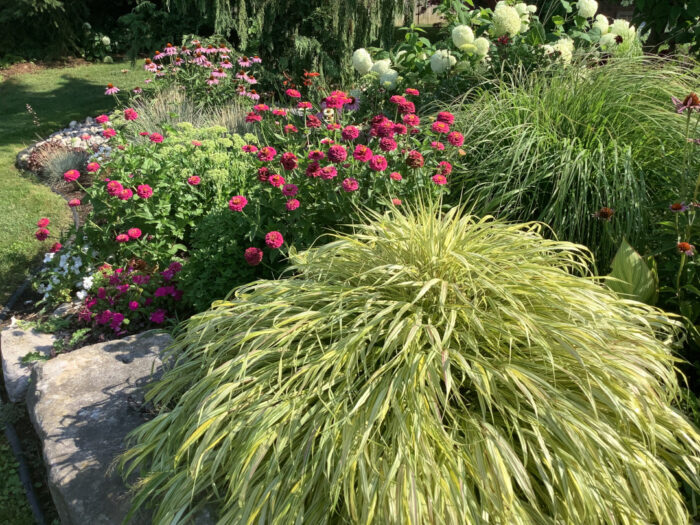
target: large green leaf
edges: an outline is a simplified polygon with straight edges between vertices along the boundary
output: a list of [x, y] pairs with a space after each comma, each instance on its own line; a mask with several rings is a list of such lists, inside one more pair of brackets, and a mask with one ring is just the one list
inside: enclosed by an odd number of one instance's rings
[[609, 275], [612, 279], [607, 280], [608, 287], [619, 294], [651, 305], [655, 304], [658, 298], [658, 276], [655, 269], [651, 268], [641, 256], [624, 238], [612, 262], [612, 271]]

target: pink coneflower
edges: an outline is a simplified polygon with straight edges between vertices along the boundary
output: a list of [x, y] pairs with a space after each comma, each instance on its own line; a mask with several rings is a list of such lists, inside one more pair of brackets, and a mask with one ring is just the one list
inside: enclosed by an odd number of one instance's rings
[[683, 203], [674, 203], [669, 206], [669, 208], [671, 211], [676, 213], [683, 212], [687, 211], [688, 207]]
[[276, 148], [269, 146], [265, 146], [259, 150], [257, 156], [260, 161], [267, 162], [273, 160], [277, 153]]
[[464, 143], [464, 138], [463, 136], [460, 132], [454, 131], [450, 133], [449, 132], [447, 139], [449, 143], [453, 146], [458, 147], [463, 145]]
[[166, 54], [158, 50], [156, 50], [153, 57], [153, 60], [161, 60], [167, 56]]
[[206, 67], [206, 64], [209, 62], [207, 58], [204, 54], [200, 52], [195, 52], [194, 57], [191, 62], [197, 65], [201, 66]]
[[379, 142], [380, 149], [383, 151], [388, 152], [396, 150], [398, 146], [396, 141], [394, 139], [387, 137], [382, 137]]
[[187, 183], [190, 185], [195, 186], [199, 185], [201, 181], [201, 179], [199, 176], [195, 175], [192, 175], [194, 176], [190, 176], [187, 180]]
[[135, 94], [141, 94], [143, 91], [141, 87], [137, 87], [132, 90], [132, 92]]
[[37, 222], [37, 227], [43, 228], [48, 226], [50, 223], [50, 219], [44, 217], [44, 218], [39, 219]]
[[68, 201], [68, 206], [71, 207], [77, 207], [81, 205], [81, 203], [80, 199], [75, 198]]
[[260, 95], [254, 90], [252, 90], [245, 95], [252, 100], [256, 101], [260, 99]]
[[96, 162], [92, 162], [87, 164], [86, 168], [87, 172], [95, 172], [99, 171], [100, 167], [100, 164]]
[[227, 75], [223, 70], [223, 68], [217, 68], [212, 71], [211, 76], [212, 76], [218, 79], [227, 77]]
[[225, 59], [219, 63], [220, 67], [225, 69], [229, 69], [233, 68], [233, 65], [229, 59]]
[[[137, 186], [136, 192], [138, 196], [142, 199], [146, 199], [150, 198], [153, 194], [153, 190], [152, 189], [149, 185], [145, 184]], [[117, 182], [117, 184], [121, 185]], [[108, 184], [108, 188], [109, 190], [109, 186]]]
[[242, 151], [246, 152], [247, 153], [254, 153], [258, 151], [257, 145], [247, 144], [243, 146], [242, 147]]
[[144, 83], [147, 84], [151, 83], [154, 80], [150, 78], [148, 78], [144, 80]]
[[238, 195], [231, 198], [228, 204], [230, 210], [236, 212], [242, 212], [244, 207], [249, 203], [246, 197]]
[[251, 60], [254, 63], [260, 63], [262, 62], [261, 58], [256, 55], [252, 57]]
[[102, 114], [96, 117], [95, 116], [95, 121], [98, 123], [102, 124], [108, 122], [110, 117], [104, 114]]
[[63, 176], [65, 181], [69, 182], [73, 182], [76, 181], [80, 177], [80, 173], [78, 170], [72, 169], [67, 171], [66, 171]]
[[211, 75], [210, 76], [206, 82], [209, 85], [216, 85], [220, 82], [219, 81], [215, 76]]
[[313, 150], [309, 152], [308, 157], [309, 159], [316, 160], [321, 160], [325, 158], [325, 153], [319, 150]]
[[262, 262], [263, 256], [263, 251], [258, 248], [254, 247], [248, 247], [244, 253], [244, 257], [247, 263], [251, 266], [256, 266]]
[[44, 228], [39, 228], [35, 233], [35, 238], [40, 241], [44, 241], [49, 237], [50, 233], [48, 229]]
[[298, 192], [298, 188], [295, 184], [287, 183], [289, 184], [285, 184], [282, 188], [282, 194], [289, 197], [294, 197]]
[[289, 152], [285, 152], [281, 157], [280, 161], [285, 170], [290, 171], [296, 168], [298, 164], [297, 157], [294, 153]]
[[400, 181], [402, 180], [402, 176], [400, 173], [396, 172], [392, 172], [390, 175], [390, 178], [395, 181]]
[[154, 63], [153, 63], [151, 59], [146, 58], [144, 62], [144, 69], [147, 71], [151, 72], [155, 72], [158, 70], [158, 66]]
[[437, 121], [440, 122], [447, 123], [445, 124], [451, 125], [454, 121], [454, 115], [449, 112], [444, 111], [437, 114]]
[[118, 197], [120, 200], [127, 201], [131, 199], [133, 195], [133, 191], [132, 190], [128, 188], [124, 188], [120, 193], [119, 191]]
[[295, 125], [290, 124], [286, 124], [283, 129], [286, 134], [290, 133], [294, 133], [298, 132], [298, 130]]
[[133, 227], [135, 228], [130, 228], [127, 232], [128, 236], [132, 239], [137, 239], [142, 236], [142, 232], [139, 228]]
[[113, 84], [109, 83], [106, 88], [105, 95], [113, 95], [117, 94], [120, 90], [115, 86]]
[[289, 211], [293, 211], [299, 208], [300, 204], [299, 200], [295, 199], [289, 199], [285, 204], [286, 209]]
[[115, 136], [116, 136], [116, 131], [112, 128], [107, 128], [106, 130], [105, 128], [102, 132], [103, 137], [107, 138], [111, 138]]
[[349, 192], [353, 192], [359, 189], [359, 184], [357, 180], [353, 178], [347, 178], [342, 181], [342, 187], [344, 191]]
[[420, 119], [417, 115], [413, 114], [405, 114], [401, 117], [405, 125], [409, 126], [416, 127], [421, 124], [420, 123]]
[[407, 95], [419, 96], [420, 94], [419, 90], [418, 90], [414, 88], [407, 88], [406, 87], [405, 92]]
[[247, 56], [243, 56], [238, 58], [237, 63], [238, 63], [240, 67], [248, 67], [252, 66], [252, 62]]
[[268, 177], [268, 182], [274, 187], [282, 187], [285, 183], [285, 178], [278, 174], [273, 174]]
[[438, 121], [437, 121], [433, 123], [431, 127], [432, 131], [441, 134], [445, 134], [450, 132], [450, 128], [448, 124], [444, 122]]
[[336, 177], [337, 175], [337, 169], [335, 166], [329, 165], [322, 168], [321, 167], [320, 173], [320, 177], [325, 180], [330, 180]]
[[116, 242], [121, 243], [125, 243], [129, 241], [129, 237], [128, 234], [123, 233], [116, 235]]
[[164, 139], [164, 138], [161, 134], [157, 133], [151, 133], [153, 134], [149, 135], [149, 140], [154, 143], [162, 143]]
[[[250, 75], [246, 74], [243, 78], [243, 80], [247, 83], [251, 85], [257, 84], [257, 79], [252, 75]], [[251, 90], [251, 93], [255, 94], [255, 90]], [[259, 99], [259, 95], [257, 98]]]
[[265, 242], [267, 246], [273, 249], [278, 249], [283, 245], [284, 241], [283, 237], [281, 233], [277, 231], [271, 231], [266, 234], [265, 238]]
[[168, 56], [170, 56], [178, 54], [178, 49], [170, 43], [167, 43], [164, 49], [164, 53]]
[[356, 126], [348, 125], [343, 130], [341, 134], [342, 139], [346, 141], [350, 141], [354, 140], [359, 136], [360, 130]]
[[447, 184], [447, 180], [445, 176], [441, 174], [437, 174], [432, 177], [432, 180], [435, 184], [439, 185], [443, 185]]
[[299, 91], [295, 89], [290, 88], [286, 90], [286, 95], [290, 97], [291, 98], [301, 98], [301, 95]]
[[682, 101], [674, 97], [671, 97], [673, 103], [677, 112], [681, 113], [687, 110], [689, 111], [696, 110], [700, 111], [700, 98], [696, 93], [691, 93]]
[[695, 252], [695, 246], [687, 242], [680, 242], [677, 244], [677, 248], [679, 252], [679, 253], [684, 254], [687, 256], [693, 256]]
[[365, 145], [359, 144], [361, 145], [357, 145], [353, 153], [353, 158], [358, 161], [363, 162], [368, 162], [373, 156], [372, 150]]
[[306, 101], [302, 101], [297, 104], [297, 108], [300, 109], [306, 110], [307, 109], [312, 109], [312, 105], [311, 102]]
[[371, 170], [376, 171], [383, 171], [388, 167], [388, 163], [385, 157], [380, 155], [375, 155], [370, 159], [368, 164]]
[[329, 160], [334, 163], [340, 163], [345, 161], [347, 157], [347, 152], [345, 148], [341, 145], [334, 145], [329, 148], [328, 155]]
[[55, 242], [50, 249], [51, 254], [52, 253], [56, 253], [61, 250], [62, 246], [63, 245], [59, 242]]

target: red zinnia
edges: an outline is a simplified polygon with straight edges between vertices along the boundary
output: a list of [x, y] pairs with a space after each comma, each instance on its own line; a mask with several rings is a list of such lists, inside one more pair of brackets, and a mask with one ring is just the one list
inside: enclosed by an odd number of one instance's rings
[[272, 231], [267, 233], [265, 237], [265, 241], [267, 246], [273, 249], [278, 249], [283, 245], [284, 241], [283, 237], [281, 233], [277, 231]]
[[369, 166], [371, 170], [376, 171], [383, 171], [387, 168], [388, 164], [386, 158], [380, 155], [374, 155], [369, 161]]
[[406, 161], [407, 165], [412, 168], [421, 168], [424, 164], [424, 160], [423, 156], [419, 152], [415, 150], [411, 150], [408, 154]]
[[294, 169], [298, 166], [297, 157], [294, 153], [290, 152], [285, 152], [281, 157], [281, 163], [285, 170], [289, 171]]
[[440, 112], [437, 116], [437, 120], [438, 122], [442, 122], [447, 124], [450, 125], [454, 122], [454, 115], [449, 112]]
[[136, 120], [138, 117], [138, 113], [132, 108], [128, 108], [124, 110], [124, 118], [129, 121]]
[[334, 145], [329, 148], [328, 155], [329, 160], [334, 163], [339, 163], [345, 161], [347, 157], [347, 152], [345, 148], [341, 145]]
[[251, 247], [246, 249], [244, 253], [244, 257], [247, 263], [252, 266], [257, 266], [262, 261], [263, 257], [263, 251], [255, 247]]
[[50, 220], [47, 218], [42, 218], [37, 221], [37, 226], [41, 228], [45, 228], [46, 227], [50, 224]]
[[161, 134], [157, 133], [153, 133], [149, 136], [149, 140], [154, 143], [162, 143], [164, 139], [164, 138]]
[[142, 231], [138, 228], [130, 228], [127, 232], [128, 236], [132, 239], [137, 239], [142, 235]]
[[301, 98], [301, 95], [299, 91], [294, 89], [290, 89], [292, 88], [286, 90], [287, 97], [288, 96], [292, 98]]
[[40, 228], [35, 232], [35, 236], [37, 240], [42, 241], [46, 240], [49, 236], [50, 233], [48, 229], [44, 228]]
[[353, 158], [361, 162], [368, 162], [373, 156], [371, 149], [364, 145], [360, 144], [361, 145], [357, 145], [353, 153]]
[[457, 147], [462, 146], [464, 142], [464, 138], [462, 134], [459, 132], [454, 131], [450, 133], [449, 132], [447, 139], [449, 143], [453, 146]]
[[80, 172], [78, 170], [72, 169], [64, 173], [64, 179], [69, 182], [77, 181], [80, 176]]

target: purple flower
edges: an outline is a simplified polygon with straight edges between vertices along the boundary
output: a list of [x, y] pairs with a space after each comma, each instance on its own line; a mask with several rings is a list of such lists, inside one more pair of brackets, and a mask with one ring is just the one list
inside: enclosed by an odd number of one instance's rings
[[151, 322], [158, 324], [162, 324], [163, 323], [165, 319], [166, 311], [162, 309], [158, 309], [151, 314], [150, 318]]
[[688, 208], [685, 203], [674, 203], [669, 206], [670, 210], [675, 213], [679, 213], [687, 211]]

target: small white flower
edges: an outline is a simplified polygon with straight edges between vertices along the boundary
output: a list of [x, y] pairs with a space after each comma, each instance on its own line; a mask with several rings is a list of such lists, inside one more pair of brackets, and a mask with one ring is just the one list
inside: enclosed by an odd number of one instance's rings
[[578, 5], [578, 15], [584, 18], [592, 18], [596, 13], [598, 9], [598, 2], [595, 0], [579, 0]]
[[353, 53], [352, 60], [353, 66], [362, 76], [368, 73], [372, 67], [373, 63], [370, 54], [363, 48], [359, 48]]
[[91, 274], [91, 276], [84, 277], [81, 284], [83, 289], [88, 290], [92, 287], [94, 278]]
[[609, 22], [606, 16], [602, 14], [598, 14], [595, 20], [592, 25], [592, 28], [597, 28], [600, 32], [602, 36], [608, 33], [610, 26]]
[[55, 253], [49, 252], [44, 255], [44, 257], [43, 262], [46, 263], [50, 262], [54, 257], [55, 255]]
[[87, 292], [82, 290], [77, 292], [76, 293], [76, 297], [80, 300], [82, 301], [83, 300], [87, 297]]
[[375, 62], [371, 67], [370, 71], [376, 73], [380, 76], [390, 70], [391, 64], [390, 59], [384, 59]]
[[101, 39], [102, 44], [105, 46], [109, 46], [111, 42], [109, 37], [107, 36], [103, 36]]
[[474, 44], [476, 48], [476, 54], [482, 57], [486, 56], [489, 52], [490, 44], [487, 39], [483, 37], [475, 38]]
[[532, 14], [536, 13], [537, 9], [537, 6], [535, 5], [529, 5], [528, 4], [527, 9], [530, 14]]

